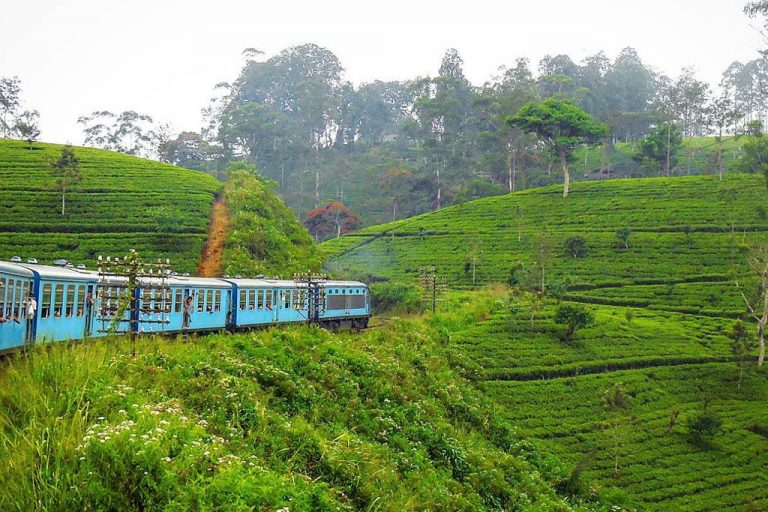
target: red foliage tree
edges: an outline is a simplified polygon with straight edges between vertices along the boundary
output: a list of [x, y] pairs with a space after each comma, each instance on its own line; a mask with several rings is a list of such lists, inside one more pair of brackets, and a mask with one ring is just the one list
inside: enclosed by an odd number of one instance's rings
[[303, 222], [311, 234], [318, 240], [324, 240], [334, 236], [338, 236], [353, 231], [359, 227], [360, 221], [359, 217], [351, 210], [339, 202], [333, 201], [324, 206], [316, 208], [308, 213]]

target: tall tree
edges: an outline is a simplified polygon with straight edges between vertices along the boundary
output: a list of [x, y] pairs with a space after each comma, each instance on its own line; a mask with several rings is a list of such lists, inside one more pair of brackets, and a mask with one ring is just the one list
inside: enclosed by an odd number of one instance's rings
[[723, 92], [719, 97], [713, 98], [707, 109], [708, 123], [711, 129], [714, 133], [717, 146], [715, 152], [716, 166], [718, 171], [719, 179], [722, 180], [724, 171], [724, 162], [722, 157], [723, 149], [723, 138], [725, 133], [729, 131], [735, 131], [735, 123], [741, 117], [741, 113], [737, 109], [735, 103], [727, 93]]
[[21, 84], [19, 78], [14, 76], [9, 78], [0, 78], [0, 126], [3, 138], [9, 138], [13, 132], [13, 121], [20, 106]]
[[66, 197], [67, 191], [72, 189], [78, 183], [82, 180], [82, 173], [79, 159], [70, 145], [65, 145], [62, 149], [61, 154], [58, 159], [51, 164], [51, 170], [56, 179], [55, 184], [57, 189], [61, 191], [62, 196], [61, 211], [61, 216], [65, 215]]
[[28, 142], [30, 150], [33, 146], [33, 142], [40, 136], [40, 131], [38, 123], [39, 117], [39, 113], [36, 109], [32, 111], [24, 111], [16, 120], [14, 127], [14, 131], [24, 140]]
[[559, 161], [564, 177], [563, 197], [567, 197], [570, 189], [570, 175], [569, 164], [576, 148], [585, 144], [594, 144], [600, 141], [607, 133], [605, 125], [595, 122], [591, 115], [569, 102], [553, 98], [549, 98], [540, 103], [529, 103], [506, 121], [511, 125], [515, 126], [527, 132], [535, 133], [542, 142]]
[[662, 123], [655, 127], [643, 138], [635, 144], [635, 152], [632, 158], [655, 171], [662, 172], [667, 176], [671, 176], [671, 170], [677, 162], [677, 156], [683, 140], [680, 128], [675, 123]]
[[151, 116], [133, 111], [127, 111], [117, 114], [107, 111], [95, 111], [89, 115], [78, 118], [78, 123], [83, 125], [83, 131], [86, 145], [136, 156], [148, 157], [153, 155], [158, 146], [158, 134]]
[[757, 334], [759, 351], [758, 360], [758, 366], [763, 366], [765, 358], [765, 332], [768, 325], [768, 244], [758, 244], [751, 247], [747, 246], [743, 247], [747, 263], [752, 273], [753, 281], [750, 286], [744, 288], [738, 281], [736, 285], [740, 288], [742, 297], [750, 314], [757, 323]]

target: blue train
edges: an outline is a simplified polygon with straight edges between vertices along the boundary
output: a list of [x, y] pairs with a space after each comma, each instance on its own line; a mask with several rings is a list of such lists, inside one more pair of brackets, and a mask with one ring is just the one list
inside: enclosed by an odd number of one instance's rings
[[308, 322], [330, 328], [347, 327], [358, 329], [367, 327], [370, 316], [370, 297], [367, 285], [361, 282], [328, 280], [308, 282], [266, 279], [203, 278], [172, 275], [164, 279], [162, 288], [148, 279], [141, 280], [135, 290], [131, 308], [118, 309], [118, 297], [127, 290], [126, 278], [112, 277], [106, 283], [97, 272], [69, 266], [51, 266], [14, 261], [0, 263], [0, 353], [30, 344], [106, 336], [111, 329], [123, 332], [142, 331], [168, 334], [227, 330], [234, 331], [269, 325]]

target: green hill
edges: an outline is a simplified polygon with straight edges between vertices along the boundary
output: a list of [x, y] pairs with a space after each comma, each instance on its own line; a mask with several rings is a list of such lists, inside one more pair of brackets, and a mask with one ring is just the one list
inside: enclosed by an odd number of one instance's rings
[[194, 271], [205, 241], [211, 206], [221, 187], [215, 179], [206, 174], [152, 161], [91, 148], [74, 148], [80, 160], [83, 179], [67, 196], [66, 214], [61, 216], [61, 193], [57, 191], [49, 163], [57, 159], [61, 152], [60, 145], [35, 143], [33, 151], [22, 141], [0, 140], [0, 258], [5, 259], [18, 255], [25, 259], [35, 257], [41, 262], [49, 263], [58, 258], [64, 258], [76, 264], [93, 262], [99, 254], [117, 256], [134, 247], [145, 257], [169, 257], [178, 271]]
[[333, 334], [313, 328], [297, 327], [234, 335], [212, 335], [189, 342], [141, 339], [132, 358], [130, 342], [112, 339], [72, 346], [58, 345], [4, 362], [0, 383], [0, 509], [5, 510], [267, 510], [326, 511], [371, 510], [388, 511], [427, 510], [607, 511], [562, 491], [568, 469], [517, 435], [514, 427], [494, 414], [487, 399], [463, 376], [472, 372], [461, 357], [445, 347], [443, 333], [422, 322], [398, 321], [383, 329], [359, 333]]
[[[450, 345], [478, 365], [477, 385], [501, 404], [496, 412], [561, 457], [579, 475], [584, 486], [616, 485], [625, 493], [614, 500], [642, 510], [764, 510], [768, 505], [768, 425], [765, 412], [768, 405], [768, 374], [751, 360], [741, 383], [729, 336], [735, 317], [744, 313], [744, 305], [733, 281], [744, 279], [748, 271], [738, 245], [767, 238], [765, 181], [759, 176], [728, 175], [722, 182], [715, 177], [639, 179], [578, 183], [569, 198], [562, 198], [558, 186], [480, 200], [395, 223], [371, 228], [322, 244], [334, 267], [377, 279], [414, 280], [420, 266], [433, 265], [453, 288], [472, 288], [473, 265], [476, 284], [509, 281], [519, 264], [529, 268], [544, 255], [548, 283], [568, 300], [592, 312], [596, 323], [579, 331], [572, 345], [562, 341], [563, 327], [555, 321], [558, 300], [533, 301], [525, 294], [488, 298], [488, 311], [469, 327], [452, 333]], [[723, 421], [719, 434], [708, 444], [696, 443], [687, 425], [706, 410]], [[618, 382], [623, 384], [630, 402], [616, 427], [602, 405], [605, 391]], [[577, 236], [585, 240], [584, 255], [572, 257], [564, 242]], [[626, 243], [616, 235], [620, 230], [629, 230]], [[450, 316], [452, 305], [446, 304], [444, 316]]]

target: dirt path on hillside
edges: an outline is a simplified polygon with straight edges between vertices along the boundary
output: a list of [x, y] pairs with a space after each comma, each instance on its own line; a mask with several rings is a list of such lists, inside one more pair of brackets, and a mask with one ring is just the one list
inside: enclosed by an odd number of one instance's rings
[[221, 275], [222, 253], [226, 239], [229, 220], [228, 210], [223, 200], [223, 196], [219, 196], [214, 203], [209, 223], [208, 234], [208, 238], [203, 248], [201, 258], [198, 267], [198, 275], [204, 277], [216, 277]]

